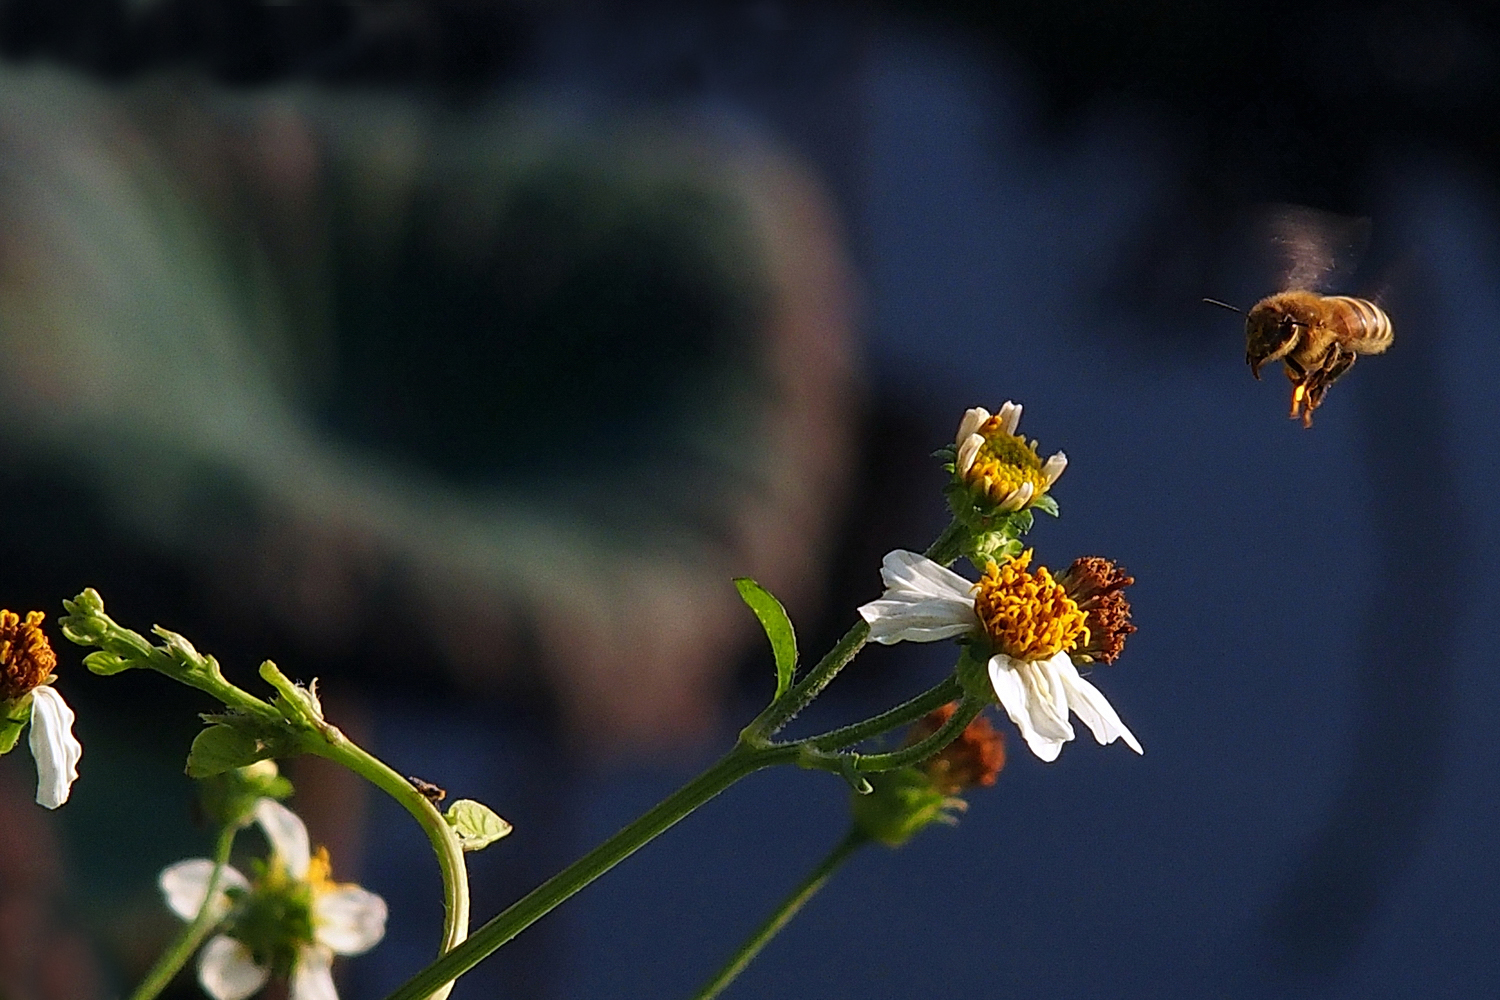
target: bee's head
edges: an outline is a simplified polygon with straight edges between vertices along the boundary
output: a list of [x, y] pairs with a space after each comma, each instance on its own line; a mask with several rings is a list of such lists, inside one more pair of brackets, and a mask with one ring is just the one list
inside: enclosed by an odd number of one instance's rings
[[1306, 325], [1289, 307], [1289, 303], [1280, 301], [1281, 296], [1274, 296], [1257, 303], [1246, 316], [1246, 359], [1255, 377], [1259, 379], [1259, 371], [1262, 366], [1283, 357], [1295, 348]]

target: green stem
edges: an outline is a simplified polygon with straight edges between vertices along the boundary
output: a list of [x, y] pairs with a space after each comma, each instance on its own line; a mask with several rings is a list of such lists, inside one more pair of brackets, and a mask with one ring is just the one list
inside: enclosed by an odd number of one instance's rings
[[[440, 867], [444, 894], [445, 918], [439, 954], [449, 953], [467, 939], [470, 911], [469, 889], [465, 861], [458, 837], [441, 812], [404, 777], [345, 737], [335, 727], [325, 726], [322, 736], [326, 742], [315, 739], [307, 740], [308, 751], [336, 762], [363, 776], [397, 801], [413, 816], [426, 834], [435, 853]], [[452, 987], [451, 981], [445, 981], [416, 996], [445, 1000]]]
[[765, 740], [782, 728], [815, 698], [853, 658], [864, 645], [870, 630], [868, 622], [861, 620], [850, 628], [832, 649], [798, 682], [757, 716], [741, 733], [741, 742], [751, 744]]
[[832, 751], [855, 745], [862, 741], [890, 731], [920, 718], [937, 708], [961, 696], [964, 689], [955, 675], [949, 675], [939, 684], [904, 703], [870, 719], [799, 741], [818, 750]]
[[434, 961], [395, 991], [386, 1000], [419, 1000], [467, 971], [574, 894], [739, 779], [762, 768], [796, 759], [797, 746], [757, 747], [739, 744], [719, 761], [623, 829], [476, 930], [466, 942]]
[[929, 547], [925, 554], [927, 558], [944, 566], [949, 566], [961, 555], [961, 543], [967, 535], [969, 530], [955, 519], [943, 531]]
[[822, 887], [845, 860], [859, 848], [869, 842], [868, 837], [856, 828], [851, 830], [820, 864], [806, 877], [782, 903], [750, 936], [717, 975], [694, 995], [694, 1000], [711, 1000], [719, 995]]
[[824, 770], [843, 775], [863, 794], [858, 774], [890, 771], [924, 760], [940, 751], [955, 739], [974, 718], [981, 713], [989, 702], [980, 698], [965, 698], [951, 717], [933, 734], [917, 743], [893, 752], [867, 755], [847, 752], [831, 752], [818, 746], [811, 740], [782, 745], [798, 749], [798, 766]]
[[211, 904], [215, 897], [240, 826], [232, 822], [220, 831], [216, 844], [213, 870], [210, 877], [203, 903], [194, 919], [186, 924], [165, 952], [161, 955], [131, 996], [129, 1000], [153, 1000], [172, 980], [217, 923]]
[[883, 772], [918, 763], [939, 752], [956, 739], [968, 724], [984, 710], [989, 702], [979, 699], [964, 699], [946, 723], [930, 736], [908, 747], [888, 753], [859, 756], [854, 767], [860, 772]]

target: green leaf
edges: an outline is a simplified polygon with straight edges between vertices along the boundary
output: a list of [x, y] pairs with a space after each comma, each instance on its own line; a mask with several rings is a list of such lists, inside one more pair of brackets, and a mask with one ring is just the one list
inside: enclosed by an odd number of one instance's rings
[[1032, 528], [1034, 521], [1034, 516], [1028, 508], [1012, 513], [1009, 518], [1008, 525], [1013, 536], [1018, 536], [1027, 532]]
[[735, 585], [745, 603], [758, 618], [771, 644], [776, 667], [777, 679], [775, 698], [779, 698], [791, 685], [797, 665], [797, 651], [795, 633], [791, 622], [780, 602], [752, 578], [744, 577], [734, 579]]
[[461, 848], [467, 852], [479, 850], [510, 834], [514, 827], [486, 806], [474, 800], [460, 799], [451, 804], [444, 817], [458, 835]]
[[271, 749], [265, 742], [237, 728], [222, 724], [215, 724], [202, 731], [194, 740], [187, 760], [186, 773], [194, 779], [210, 777], [232, 769], [249, 765], [271, 756]]
[[1053, 497], [1049, 494], [1044, 494], [1031, 502], [1031, 508], [1036, 509], [1055, 517], [1059, 517], [1059, 508], [1057, 503]]
[[83, 662], [88, 669], [97, 675], [104, 676], [113, 675], [138, 665], [132, 661], [107, 650], [99, 650], [84, 657]]

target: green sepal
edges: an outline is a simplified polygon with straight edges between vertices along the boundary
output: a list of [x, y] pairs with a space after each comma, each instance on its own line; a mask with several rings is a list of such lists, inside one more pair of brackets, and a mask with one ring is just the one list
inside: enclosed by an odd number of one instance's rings
[[1019, 536], [1030, 531], [1034, 523], [1034, 516], [1029, 508], [1011, 513], [1007, 519], [1006, 524], [1012, 536]]
[[482, 803], [468, 799], [460, 799], [452, 802], [443, 818], [457, 834], [462, 850], [469, 852], [480, 850], [492, 843], [509, 835], [513, 829], [512, 825]]
[[29, 694], [6, 706], [10, 711], [0, 722], [0, 756], [8, 753], [15, 747], [30, 718]]
[[1057, 503], [1053, 497], [1049, 494], [1043, 494], [1031, 502], [1030, 507], [1048, 514], [1054, 517], [1059, 517], [1059, 508]]
[[108, 650], [99, 650], [84, 657], [83, 663], [92, 673], [102, 676], [109, 676], [135, 667], [139, 664]]
[[241, 768], [273, 756], [273, 749], [269, 742], [237, 727], [220, 723], [212, 725], [200, 732], [193, 742], [187, 759], [186, 772], [189, 777], [199, 779], [211, 777], [236, 768]]
[[874, 790], [869, 794], [851, 796], [851, 811], [854, 824], [867, 837], [892, 848], [901, 846], [922, 829], [934, 823], [952, 824], [956, 821], [951, 811], [964, 808], [961, 800], [945, 796], [935, 788], [930, 778], [915, 767], [905, 767], [893, 771], [871, 775]]
[[751, 578], [744, 577], [733, 580], [743, 601], [752, 611], [760, 622], [771, 644], [776, 667], [777, 681], [774, 698], [779, 698], [792, 684], [797, 664], [797, 650], [795, 634], [792, 624], [782, 605], [772, 594]]
[[267, 759], [244, 767], [230, 769], [200, 780], [198, 786], [200, 803], [207, 819], [221, 826], [241, 826], [248, 823], [257, 801], [262, 798], [285, 799], [293, 795], [293, 787], [290, 781], [280, 774], [275, 761]]

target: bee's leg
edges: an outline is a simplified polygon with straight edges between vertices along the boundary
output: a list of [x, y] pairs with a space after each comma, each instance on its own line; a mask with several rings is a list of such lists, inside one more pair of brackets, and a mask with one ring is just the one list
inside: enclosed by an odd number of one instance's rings
[[1357, 354], [1335, 346], [1331, 363], [1319, 371], [1314, 373], [1307, 383], [1307, 406], [1304, 418], [1304, 427], [1311, 427], [1311, 411], [1320, 406], [1330, 385], [1353, 366]]
[[1289, 417], [1294, 420], [1298, 417], [1308, 392], [1309, 378], [1304, 368], [1290, 356], [1282, 359], [1287, 377], [1293, 384], [1293, 390]]

